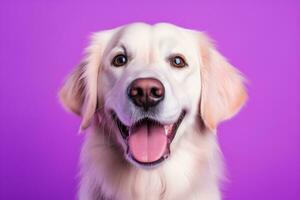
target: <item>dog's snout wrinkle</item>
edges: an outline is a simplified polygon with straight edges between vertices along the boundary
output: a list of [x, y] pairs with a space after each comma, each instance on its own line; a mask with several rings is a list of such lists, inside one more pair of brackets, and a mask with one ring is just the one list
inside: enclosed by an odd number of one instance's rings
[[165, 93], [165, 89], [163, 85], [158, 79], [152, 78], [140, 78], [136, 79], [129, 85], [128, 90], [128, 95], [130, 99], [136, 106], [141, 107], [146, 111], [150, 108], [155, 106], [160, 102], [163, 100]]

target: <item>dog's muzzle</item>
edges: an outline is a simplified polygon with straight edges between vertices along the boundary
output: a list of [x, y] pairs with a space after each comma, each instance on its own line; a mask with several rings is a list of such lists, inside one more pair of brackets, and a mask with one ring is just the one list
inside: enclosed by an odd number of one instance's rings
[[127, 91], [128, 97], [135, 107], [135, 108], [144, 114], [129, 126], [125, 125], [118, 117], [116, 112], [112, 110], [112, 116], [117, 125], [127, 147], [126, 152], [127, 158], [134, 162], [144, 166], [154, 166], [166, 159], [170, 154], [170, 145], [176, 134], [176, 132], [184, 117], [186, 112], [183, 110], [174, 123], [165, 124], [155, 117], [155, 112], [161, 112], [157, 108], [160, 102], [162, 102], [165, 96], [165, 88], [161, 81], [155, 78], [147, 77], [149, 78], [140, 78], [136, 79], [128, 86]]

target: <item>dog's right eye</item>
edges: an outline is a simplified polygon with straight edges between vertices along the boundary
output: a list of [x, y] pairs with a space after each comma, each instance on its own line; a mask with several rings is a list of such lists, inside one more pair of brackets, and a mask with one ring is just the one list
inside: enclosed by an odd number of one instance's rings
[[112, 65], [116, 67], [120, 67], [125, 65], [126, 64], [128, 60], [127, 56], [123, 54], [118, 54], [120, 55], [115, 56], [112, 61]]

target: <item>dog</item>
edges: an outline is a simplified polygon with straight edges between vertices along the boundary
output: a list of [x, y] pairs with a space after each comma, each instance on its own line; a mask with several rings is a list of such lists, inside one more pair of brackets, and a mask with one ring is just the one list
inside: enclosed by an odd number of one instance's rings
[[216, 49], [212, 41], [205, 33], [187, 29], [166, 23], [160, 23], [152, 25], [144, 23], [134, 23], [112, 29], [93, 33], [90, 44], [86, 49], [84, 58], [77, 68], [68, 76], [59, 93], [60, 100], [66, 109], [82, 117], [80, 130], [86, 130], [85, 138], [80, 157], [80, 186], [77, 197], [81, 200], [153, 200], [159, 199], [168, 200], [217, 200], [221, 199], [220, 182], [224, 178], [222, 156], [218, 144], [216, 132], [217, 125], [222, 121], [229, 119], [237, 113], [248, 99], [244, 79], [241, 73], [230, 64]]

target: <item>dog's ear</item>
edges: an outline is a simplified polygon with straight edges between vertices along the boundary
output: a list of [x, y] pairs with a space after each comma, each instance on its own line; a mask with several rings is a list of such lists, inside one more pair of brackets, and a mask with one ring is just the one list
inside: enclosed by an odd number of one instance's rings
[[81, 63], [67, 78], [59, 93], [60, 100], [66, 109], [81, 116], [82, 117], [81, 130], [87, 128], [90, 124], [93, 117], [95, 113], [97, 104], [97, 99], [98, 77], [101, 69], [101, 65], [102, 55], [104, 51], [106, 45], [111, 35], [111, 31], [104, 31], [99, 33], [94, 34], [92, 37], [91, 45], [87, 48], [85, 53], [86, 55]]
[[62, 103], [65, 107], [68, 110], [78, 115], [82, 114], [81, 113], [81, 109], [85, 98], [84, 92], [85, 94], [85, 87], [84, 72], [86, 64], [86, 63], [82, 62], [67, 78], [59, 92], [59, 96]]
[[237, 113], [247, 100], [247, 93], [245, 89], [244, 83], [244, 79], [240, 72], [231, 65], [215, 48], [208, 37], [204, 35], [201, 35], [202, 42], [200, 46], [201, 52], [202, 61], [202, 65], [200, 69], [201, 73], [202, 85], [200, 109], [201, 115], [205, 125], [211, 129], [215, 129], [220, 121], [229, 119]]

